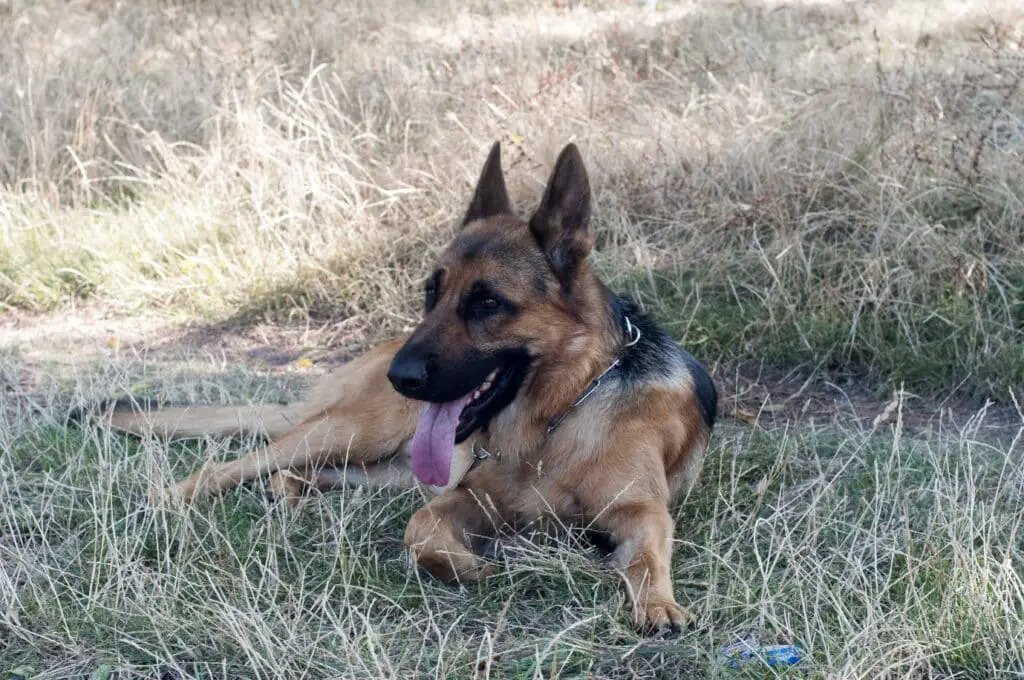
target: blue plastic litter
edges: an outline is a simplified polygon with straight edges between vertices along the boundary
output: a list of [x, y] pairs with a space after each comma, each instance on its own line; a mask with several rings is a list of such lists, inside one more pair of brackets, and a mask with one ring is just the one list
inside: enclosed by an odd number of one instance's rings
[[729, 645], [722, 650], [722, 656], [727, 666], [733, 669], [737, 669], [750, 663], [760, 661], [771, 667], [784, 666], [792, 666], [800, 663], [804, 657], [803, 649], [797, 645], [758, 645], [756, 641], [744, 640]]

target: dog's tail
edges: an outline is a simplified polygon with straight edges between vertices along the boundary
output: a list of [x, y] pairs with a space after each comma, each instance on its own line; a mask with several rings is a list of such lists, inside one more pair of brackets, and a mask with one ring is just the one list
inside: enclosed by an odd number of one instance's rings
[[232, 406], [216, 407], [212, 406], [159, 408], [152, 401], [125, 398], [101, 408], [73, 411], [69, 416], [69, 421], [80, 422], [88, 418], [100, 418], [106, 411], [111, 411], [109, 424], [112, 429], [136, 435], [151, 434], [168, 439], [198, 439], [207, 437], [218, 439], [247, 435], [263, 436], [272, 439], [279, 437], [294, 427], [308, 410], [308, 406], [302, 403], [249, 406]]

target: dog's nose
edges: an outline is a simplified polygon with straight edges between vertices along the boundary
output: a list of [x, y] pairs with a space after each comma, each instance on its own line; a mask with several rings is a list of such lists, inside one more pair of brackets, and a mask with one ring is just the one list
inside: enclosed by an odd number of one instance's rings
[[387, 377], [397, 391], [407, 397], [416, 398], [427, 384], [428, 380], [428, 371], [427, 362], [424, 358], [412, 356], [408, 353], [401, 352], [394, 357], [390, 365]]

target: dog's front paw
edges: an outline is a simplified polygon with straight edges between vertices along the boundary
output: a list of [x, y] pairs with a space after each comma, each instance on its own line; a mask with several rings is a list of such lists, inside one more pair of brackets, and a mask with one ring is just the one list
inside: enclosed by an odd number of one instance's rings
[[647, 634], [665, 638], [673, 638], [678, 636], [684, 627], [688, 626], [694, 619], [693, 614], [687, 609], [671, 601], [653, 601], [637, 611], [635, 617], [637, 626]]

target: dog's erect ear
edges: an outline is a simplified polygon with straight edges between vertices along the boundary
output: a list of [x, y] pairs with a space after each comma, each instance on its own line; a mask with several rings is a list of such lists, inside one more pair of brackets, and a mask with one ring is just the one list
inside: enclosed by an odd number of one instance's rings
[[570, 143], [560, 153], [538, 209], [530, 219], [529, 226], [533, 235], [545, 253], [552, 269], [566, 290], [570, 287], [580, 265], [588, 256], [592, 247], [592, 241], [587, 229], [590, 212], [590, 190], [588, 176], [580, 153], [575, 144]]
[[501, 166], [500, 143], [496, 141], [491, 149], [480, 176], [471, 203], [463, 220], [462, 226], [476, 220], [504, 214], [511, 215], [512, 210], [505, 183]]

